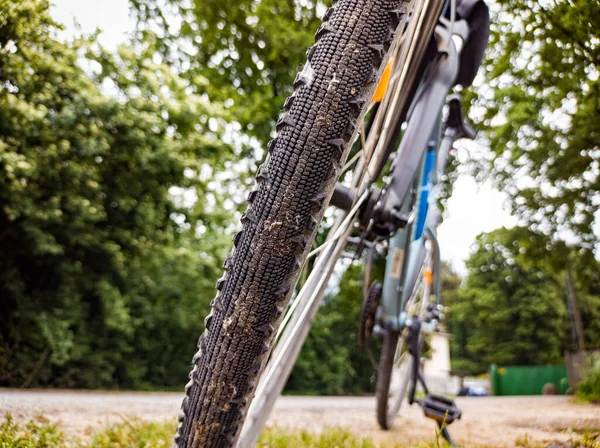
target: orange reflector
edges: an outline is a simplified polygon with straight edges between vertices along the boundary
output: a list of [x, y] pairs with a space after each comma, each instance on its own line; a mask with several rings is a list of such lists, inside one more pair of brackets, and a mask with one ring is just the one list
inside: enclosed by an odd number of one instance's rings
[[388, 87], [390, 78], [392, 63], [393, 65], [393, 60], [390, 60], [387, 64], [385, 68], [376, 90], [373, 97], [373, 103], [381, 102], [384, 97]]
[[433, 276], [432, 272], [430, 269], [426, 269], [424, 272], [424, 280], [427, 285], [431, 285], [432, 284]]

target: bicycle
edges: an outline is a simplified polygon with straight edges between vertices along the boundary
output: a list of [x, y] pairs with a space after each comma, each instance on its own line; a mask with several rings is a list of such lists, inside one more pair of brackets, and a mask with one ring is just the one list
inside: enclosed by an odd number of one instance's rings
[[[441, 300], [441, 271], [440, 252], [435, 230], [441, 222], [441, 216], [434, 202], [430, 204], [430, 198], [436, 198], [435, 191], [440, 182], [449, 152], [455, 140], [463, 138], [474, 139], [475, 133], [465, 120], [459, 93], [448, 97], [448, 112], [442, 139], [438, 129], [434, 131], [421, 165], [421, 175], [416, 179], [415, 192], [411, 207], [418, 211], [414, 223], [397, 232], [390, 242], [383, 288], [376, 281], [365, 296], [362, 311], [361, 322], [378, 322], [378, 326], [362, 324], [360, 330], [359, 343], [368, 349], [366, 342], [373, 333], [383, 332], [383, 345], [377, 372], [377, 419], [381, 429], [389, 429], [397, 415], [405, 397], [410, 405], [416, 402], [423, 408], [426, 416], [432, 418], [439, 424], [443, 436], [452, 444], [447, 426], [461, 417], [461, 413], [452, 400], [430, 393], [420, 367], [420, 354], [423, 341], [423, 333], [430, 333], [437, 330], [438, 322], [443, 318]], [[423, 399], [415, 399], [416, 383], [420, 383], [427, 396]], [[432, 292], [436, 299], [435, 303], [429, 302]], [[383, 303], [378, 305], [382, 297]]]
[[[256, 188], [248, 195], [249, 208], [242, 216], [242, 229], [234, 238], [234, 249], [224, 262], [225, 275], [217, 282], [217, 293], [197, 347], [175, 438], [176, 447], [254, 446], [277, 397], [281, 392], [310, 328], [337, 260], [351, 246], [356, 257], [367, 256], [365, 285], [369, 285], [370, 267], [378, 250], [387, 244], [389, 250], [384, 285], [374, 285], [365, 293], [359, 338], [365, 343], [376, 330], [384, 335], [383, 349], [378, 368], [377, 400], [379, 424], [389, 429], [409, 386], [408, 402], [415, 402], [416, 381], [424, 382], [418, 370], [419, 348], [422, 331], [441, 317], [437, 305], [428, 302], [432, 290], [439, 303], [439, 249], [434, 231], [442, 218], [427, 190], [438, 183], [455, 138], [474, 136], [461, 114], [459, 97], [451, 97], [446, 121], [442, 114], [447, 95], [455, 85], [470, 86], [482, 61], [489, 34], [489, 11], [483, 0], [337, 0], [326, 12], [302, 71], [296, 77], [293, 94], [287, 99], [276, 125], [277, 137], [268, 144], [268, 160], [258, 169]], [[445, 425], [461, 415], [457, 408], [431, 395], [419, 402], [431, 417], [435, 414], [449, 441]], [[322, 245], [311, 249], [327, 205], [335, 206], [339, 212]], [[403, 372], [400, 389], [390, 389], [391, 379]], [[301, 271], [311, 269], [299, 290], [295, 290]], [[399, 362], [403, 353], [411, 353], [414, 363]]]

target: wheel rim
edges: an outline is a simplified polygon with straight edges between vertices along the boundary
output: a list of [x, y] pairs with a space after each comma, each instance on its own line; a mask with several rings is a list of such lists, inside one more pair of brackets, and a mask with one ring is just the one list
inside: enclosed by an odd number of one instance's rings
[[[388, 427], [392, 425], [400, 410], [409, 388], [411, 381], [411, 369], [413, 357], [409, 352], [406, 344], [408, 329], [404, 328], [400, 335], [396, 349], [394, 361], [390, 378], [390, 383], [388, 395], [387, 416]], [[421, 319], [423, 318], [429, 301], [430, 289], [430, 285], [426, 284], [421, 280], [416, 286], [414, 293], [406, 307], [407, 315], [417, 315]], [[422, 268], [431, 268], [432, 259], [429, 253]], [[421, 345], [423, 340], [423, 333], [419, 334], [419, 345]], [[423, 279], [423, 271], [419, 277]]]

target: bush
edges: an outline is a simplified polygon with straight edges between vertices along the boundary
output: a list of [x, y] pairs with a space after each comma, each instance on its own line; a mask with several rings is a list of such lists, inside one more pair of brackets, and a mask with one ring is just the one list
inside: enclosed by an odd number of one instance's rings
[[600, 403], [600, 357], [596, 357], [595, 359], [591, 360], [590, 364], [584, 376], [577, 389], [577, 396], [581, 399], [590, 402]]

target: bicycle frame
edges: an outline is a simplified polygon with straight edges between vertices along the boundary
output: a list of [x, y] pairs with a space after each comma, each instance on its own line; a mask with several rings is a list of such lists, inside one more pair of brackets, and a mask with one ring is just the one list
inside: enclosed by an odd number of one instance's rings
[[[336, 261], [344, 251], [359, 213], [370, 205], [373, 181], [372, 173], [379, 173], [378, 166], [387, 159], [386, 150], [394, 127], [401, 118], [404, 106], [404, 98], [402, 88], [411, 89], [416, 69], [409, 73], [408, 69], [421, 63], [422, 52], [416, 47], [417, 42], [409, 39], [409, 44], [400, 48], [407, 59], [398, 59], [414, 61], [414, 65], [404, 64], [395, 84], [386, 95], [389, 103], [385, 114], [377, 115], [379, 131], [368, 135], [363, 155], [368, 156], [356, 163], [351, 188], [344, 188], [348, 193], [346, 203], [349, 207], [337, 206], [345, 213], [340, 213], [329, 232], [326, 242], [313, 252], [319, 254], [309, 275], [284, 318], [283, 330], [277, 335], [278, 343], [273, 350], [256, 390], [256, 397], [248, 409], [248, 414], [237, 443], [240, 447], [254, 446], [278, 395], [282, 390], [310, 328], [310, 324], [317, 312]], [[403, 200], [421, 164], [424, 150], [438, 120], [428, 118], [427, 111], [435, 111], [437, 117], [442, 108], [447, 94], [453, 84], [458, 67], [457, 51], [452, 40], [452, 33], [437, 27], [435, 40], [440, 43], [441, 52], [451, 56], [443, 58], [427, 78], [413, 103], [409, 124], [397, 153], [392, 181], [382, 202], [388, 202], [391, 208], [404, 206], [409, 207], [410, 203]], [[437, 1], [423, 0], [427, 4], [432, 4], [436, 12], [432, 13], [429, 9], [420, 10], [410, 26], [415, 30], [423, 28], [424, 35], [431, 36], [430, 30], [438, 20], [440, 8]], [[424, 237], [435, 243], [434, 234], [429, 227], [435, 214], [430, 210], [420, 239], [416, 240], [424, 247]], [[465, 41], [468, 34], [468, 25], [454, 29]], [[438, 166], [443, 152], [438, 150], [434, 166]], [[467, 3], [474, 4], [483, 0], [462, 0], [459, 4]], [[401, 272], [409, 273], [410, 269], [401, 262]], [[411, 260], [418, 252], [415, 248], [405, 262]], [[415, 125], [419, 123], [426, 127], [419, 130]], [[399, 300], [399, 295], [395, 292], [393, 300]], [[434, 250], [435, 255], [439, 257], [439, 250]], [[423, 264], [410, 262], [419, 267]], [[427, 132], [424, 137], [419, 134]], [[424, 198], [428, 204], [430, 199]]]
[[[422, 157], [420, 174], [415, 183], [415, 193], [408, 195], [401, 210], [408, 213], [412, 209], [416, 210], [416, 218], [409, 226], [398, 231], [390, 241], [385, 274], [382, 298], [382, 306], [378, 319], [385, 328], [398, 329], [403, 328], [406, 317], [405, 308], [417, 286], [422, 267], [426, 257], [426, 242], [430, 241], [434, 248], [438, 246], [434, 231], [435, 223], [440, 216], [434, 203], [430, 205], [430, 201], [435, 201], [435, 185], [431, 181], [432, 175], [435, 165], [437, 148], [433, 150], [431, 142]], [[433, 259], [434, 269], [439, 268], [439, 260]], [[433, 137], [438, 138], [439, 130], [435, 128]], [[439, 302], [439, 290], [434, 289], [434, 293]], [[433, 252], [439, 259], [439, 250]]]
[[[423, 82], [413, 101], [406, 128], [394, 161], [392, 178], [384, 201], [388, 204], [401, 204], [400, 211], [406, 214], [413, 212], [412, 223], [399, 231], [390, 239], [381, 305], [376, 318], [385, 329], [402, 330], [407, 318], [405, 307], [418, 285], [427, 250], [425, 242], [430, 241], [435, 257], [434, 270], [435, 274], [434, 291], [438, 305], [440, 300], [440, 258], [436, 230], [443, 218], [436, 206], [436, 189], [443, 174], [448, 154], [454, 141], [453, 136], [442, 135], [443, 120], [442, 111], [448, 94], [453, 86], [459, 71], [462, 43], [466, 41], [470, 31], [466, 22], [462, 21], [447, 27], [439, 25], [436, 29], [439, 59], [433, 61], [434, 68]], [[461, 43], [456, 45], [455, 40], [458, 35]]]

